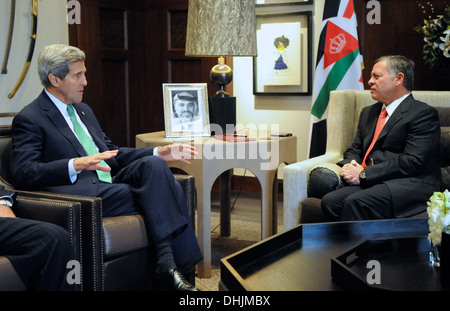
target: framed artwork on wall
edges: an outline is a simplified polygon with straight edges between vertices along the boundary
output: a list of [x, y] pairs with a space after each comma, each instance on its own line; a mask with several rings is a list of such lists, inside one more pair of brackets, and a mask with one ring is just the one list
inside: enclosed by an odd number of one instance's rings
[[184, 84], [178, 83], [168, 83], [163, 85], [164, 118], [165, 120], [165, 133], [166, 137], [199, 136], [210, 136], [210, 127], [208, 107], [207, 84], [205, 83]]
[[298, 0], [294, 1], [290, 0], [256, 0], [256, 7], [270, 6], [281, 5], [296, 5], [309, 4], [313, 4], [313, 0]]
[[272, 13], [257, 14], [257, 34], [258, 56], [253, 58], [253, 91], [254, 95], [311, 95], [312, 85], [311, 81], [312, 59], [311, 49], [312, 39], [311, 11], [304, 12]]

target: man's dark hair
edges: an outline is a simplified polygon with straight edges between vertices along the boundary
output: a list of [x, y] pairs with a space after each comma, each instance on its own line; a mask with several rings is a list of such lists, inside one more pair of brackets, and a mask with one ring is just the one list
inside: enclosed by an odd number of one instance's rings
[[374, 63], [377, 63], [381, 61], [386, 60], [387, 68], [389, 72], [392, 79], [396, 77], [396, 75], [400, 72], [404, 74], [404, 79], [403, 86], [409, 91], [413, 91], [414, 81], [414, 74], [415, 62], [403, 56], [399, 55], [387, 55], [389, 56], [384, 56], [377, 59]]

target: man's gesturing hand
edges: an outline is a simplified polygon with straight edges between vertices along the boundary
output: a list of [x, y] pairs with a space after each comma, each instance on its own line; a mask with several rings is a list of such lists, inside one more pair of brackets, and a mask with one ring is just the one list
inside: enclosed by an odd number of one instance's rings
[[118, 150], [109, 150], [104, 152], [96, 154], [83, 157], [76, 158], [73, 163], [75, 171], [88, 170], [99, 170], [107, 172], [111, 171], [110, 167], [98, 165], [102, 160], [106, 160], [112, 158], [116, 156], [118, 152]]
[[174, 143], [176, 144], [166, 145], [158, 148], [158, 155], [166, 161], [174, 161], [178, 160], [182, 162], [188, 164], [192, 163], [186, 159], [193, 159], [195, 155], [198, 155], [198, 152], [195, 151], [195, 147], [187, 144]]

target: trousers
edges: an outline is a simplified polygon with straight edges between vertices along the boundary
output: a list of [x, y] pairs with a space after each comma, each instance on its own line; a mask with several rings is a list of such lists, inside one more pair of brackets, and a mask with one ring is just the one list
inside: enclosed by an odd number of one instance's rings
[[154, 156], [147, 156], [132, 162], [114, 175], [112, 184], [102, 182], [99, 188], [99, 194], [103, 202], [103, 215], [107, 217], [142, 213], [150, 239], [155, 244], [168, 238], [172, 240], [174, 258], [178, 268], [183, 272], [187, 272], [203, 259], [195, 234], [193, 226], [189, 219], [185, 195], [180, 185], [174, 178], [172, 173], [164, 160]]
[[393, 217], [392, 198], [390, 191], [387, 185], [383, 184], [378, 184], [368, 188], [363, 188], [359, 186], [345, 186], [343, 187], [328, 193], [322, 198], [321, 205], [322, 211], [326, 220], [330, 221], [349, 220], [365, 220], [391, 218]]
[[43, 222], [19, 218], [0, 218], [0, 255], [7, 257], [22, 280], [27, 289], [39, 291], [47, 290], [51, 291], [62, 290], [73, 290], [66, 280], [66, 275], [68, 271], [66, 268], [67, 263], [74, 258], [72, 246], [69, 233], [61, 227], [50, 223]]

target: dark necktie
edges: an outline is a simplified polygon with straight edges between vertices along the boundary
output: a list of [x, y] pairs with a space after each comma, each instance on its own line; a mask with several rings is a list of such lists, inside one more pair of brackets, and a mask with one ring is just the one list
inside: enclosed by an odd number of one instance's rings
[[362, 162], [362, 165], [365, 170], [366, 166], [366, 162], [367, 158], [371, 152], [373, 147], [381, 132], [385, 124], [387, 116], [387, 112], [385, 108], [383, 108], [378, 118], [378, 119], [373, 139], [368, 149]]
[[[67, 105], [67, 110], [69, 114], [71, 120], [74, 127], [74, 130], [80, 142], [84, 148], [88, 155], [90, 155], [98, 153], [98, 150], [91, 138], [87, 134], [86, 132], [79, 123], [75, 115], [74, 109], [72, 105]], [[111, 183], [112, 181], [111, 175], [109, 172], [105, 172], [100, 170], [96, 170], [97, 174], [100, 180], [106, 182]], [[107, 166], [103, 160], [98, 164], [103, 166]]]

